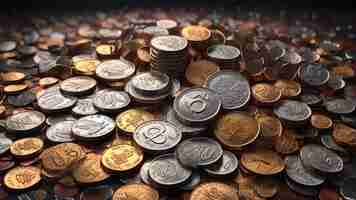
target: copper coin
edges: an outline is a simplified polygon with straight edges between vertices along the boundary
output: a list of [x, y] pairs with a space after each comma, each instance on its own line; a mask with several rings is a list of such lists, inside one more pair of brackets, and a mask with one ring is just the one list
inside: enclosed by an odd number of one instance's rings
[[285, 167], [285, 165], [281, 157], [275, 152], [270, 150], [264, 149], [256, 149], [258, 150], [254, 150], [243, 152], [243, 153], [241, 157], [241, 164], [248, 170], [254, 173], [264, 175], [271, 175], [279, 173], [283, 171]]
[[290, 154], [295, 152], [299, 150], [300, 148], [299, 142], [298, 142], [296, 137], [295, 136], [294, 130], [290, 129], [284, 129], [282, 135], [281, 135], [276, 139], [274, 147], [277, 152], [283, 154]]
[[282, 96], [282, 97], [286, 98], [295, 97], [299, 95], [301, 93], [302, 89], [300, 83], [297, 82], [292, 80], [277, 80], [274, 84], [275, 87], [281, 90]]
[[149, 47], [142, 47], [138, 49], [137, 52], [137, 57], [142, 61], [146, 63], [149, 63], [151, 61], [150, 50], [149, 52]]
[[277, 118], [272, 116], [266, 115], [258, 115], [256, 118], [257, 122], [259, 123], [260, 129], [260, 135], [264, 138], [271, 138], [273, 139], [279, 136], [281, 136], [283, 129], [283, 127], [281, 121]]
[[211, 36], [211, 34], [210, 30], [202, 26], [191, 25], [191, 26], [184, 27], [181, 32], [183, 37], [187, 39], [188, 41], [199, 42], [208, 40]]
[[340, 123], [335, 123], [333, 129], [332, 135], [336, 143], [343, 145], [356, 146], [356, 129], [350, 127], [344, 124]]
[[7, 83], [14, 83], [24, 80], [26, 76], [24, 73], [18, 72], [8, 72], [6, 73], [1, 73], [1, 77], [2, 81], [6, 82]]
[[311, 117], [311, 125], [316, 128], [319, 129], [328, 129], [332, 127], [333, 123], [332, 118], [331, 120], [328, 116], [320, 114], [313, 114]]
[[113, 200], [132, 199], [136, 199], [155, 200], [159, 200], [159, 193], [154, 189], [147, 185], [141, 184], [130, 184], [121, 187], [117, 190], [115, 192], [113, 196]]
[[273, 103], [277, 101], [281, 98], [282, 93], [280, 89], [270, 84], [266, 83], [260, 83], [253, 85], [251, 88], [252, 92], [252, 96], [258, 101], [262, 103]]
[[28, 86], [27, 84], [14, 84], [12, 85], [8, 85], [4, 87], [4, 92], [10, 94], [16, 94], [25, 90], [29, 87]]
[[108, 178], [110, 176], [103, 169], [101, 165], [101, 155], [93, 153], [89, 153], [84, 160], [80, 161], [80, 162], [77, 167], [73, 170], [73, 176], [76, 181], [80, 183], [94, 183], [102, 181]]
[[226, 184], [218, 182], [212, 182], [208, 183], [202, 184], [195, 188], [191, 194], [190, 199], [191, 200], [223, 200], [221, 199], [228, 200], [239, 200], [239, 197], [236, 189]]
[[133, 169], [139, 165], [143, 160], [143, 153], [141, 149], [136, 146], [128, 145], [123, 145], [117, 145], [110, 148], [106, 150], [102, 157], [102, 161], [101, 162], [104, 167], [112, 171], [116, 172], [120, 172], [127, 171]]
[[41, 171], [39, 168], [30, 166], [28, 167], [18, 167], [14, 168], [7, 173], [4, 178], [4, 183], [7, 188], [15, 190], [20, 190], [27, 189], [35, 185], [41, 181]]
[[129, 109], [119, 114], [116, 118], [116, 123], [119, 129], [126, 133], [130, 133], [130, 134], [134, 133], [134, 132], [138, 126], [147, 121], [149, 121], [155, 119], [154, 115], [153, 114], [142, 109]]
[[22, 157], [26, 157], [34, 155], [40, 152], [44, 146], [44, 142], [41, 139], [37, 138], [25, 138], [16, 141], [12, 144], [10, 148], [10, 152], [15, 156]]
[[101, 44], [96, 46], [96, 52], [98, 56], [108, 56], [116, 54], [117, 50], [117, 47], [113, 44]]
[[39, 81], [39, 85], [43, 87], [49, 87], [53, 85], [54, 85], [59, 82], [59, 79], [54, 77], [43, 77], [45, 78], [41, 78]]
[[185, 75], [187, 80], [192, 84], [198, 86], [203, 86], [210, 75], [218, 71], [219, 70], [219, 66], [215, 63], [207, 60], [199, 60], [189, 64], [186, 70]]
[[340, 200], [341, 197], [336, 189], [335, 189], [331, 187], [325, 186], [320, 189], [319, 196], [318, 196], [320, 200]]
[[254, 182], [254, 189], [256, 193], [260, 196], [264, 198], [270, 198], [274, 196], [278, 193], [278, 187], [279, 189], [278, 181], [272, 177], [257, 177]]

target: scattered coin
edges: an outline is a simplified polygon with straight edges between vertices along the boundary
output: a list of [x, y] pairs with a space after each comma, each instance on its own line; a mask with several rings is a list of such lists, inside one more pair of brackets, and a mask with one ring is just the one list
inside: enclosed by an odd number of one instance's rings
[[123, 186], [116, 190], [113, 196], [113, 200], [120, 200], [124, 198], [131, 199], [136, 199], [155, 200], [159, 200], [159, 193], [154, 189], [147, 185], [141, 184], [129, 184], [131, 185], [127, 185]]
[[355, 146], [356, 145], [355, 141], [356, 137], [355, 132], [356, 134], [356, 129], [350, 127], [344, 124], [340, 123], [335, 123], [337, 124], [334, 124], [332, 135], [336, 143], [343, 145]]
[[38, 105], [41, 109], [42, 110], [46, 112], [60, 112], [71, 108], [76, 104], [77, 100], [77, 98], [70, 96], [66, 96], [62, 95], [59, 89], [59, 86], [54, 86], [47, 89], [43, 92], [43, 94], [38, 97], [37, 96], [37, 101]]
[[219, 70], [219, 66], [215, 63], [207, 60], [199, 60], [189, 64], [186, 70], [185, 75], [186, 79], [192, 84], [198, 86], [204, 86], [205, 83], [208, 77]]
[[65, 94], [76, 96], [78, 96], [92, 93], [94, 90], [97, 84], [96, 80], [90, 77], [84, 76], [75, 76], [77, 77], [72, 77], [68, 79], [67, 79], [60, 83], [60, 90]]
[[8, 94], [17, 94], [27, 89], [28, 87], [28, 85], [26, 84], [14, 84], [12, 85], [8, 85], [3, 88], [4, 92]]
[[34, 186], [40, 182], [41, 180], [41, 170], [36, 167], [31, 166], [27, 167], [18, 167], [14, 168], [7, 172], [7, 173], [4, 178], [4, 183], [7, 188], [14, 190], [22, 190], [27, 189]]
[[70, 142], [74, 141], [74, 139], [72, 135], [72, 127], [75, 122], [75, 120], [71, 121], [63, 121], [56, 123], [49, 127], [46, 131], [46, 138], [52, 142], [59, 143]]
[[282, 93], [280, 89], [270, 84], [266, 83], [257, 83], [251, 87], [252, 95], [257, 101], [263, 104], [269, 104], [277, 102], [280, 99], [282, 95]]
[[105, 90], [101, 90], [95, 94], [93, 101], [94, 106], [99, 110], [105, 112], [116, 112], [121, 110], [127, 106], [128, 106], [130, 102], [130, 98], [128, 94], [126, 92], [104, 89]]
[[285, 165], [281, 157], [275, 152], [270, 150], [264, 149], [258, 149], [256, 150], [248, 151], [243, 153], [240, 160], [242, 165], [248, 170], [254, 173], [264, 175], [271, 175], [279, 173], [283, 171], [285, 167]]
[[221, 162], [212, 165], [206, 168], [204, 168], [204, 171], [208, 173], [209, 175], [217, 177], [225, 177], [234, 174], [238, 168], [238, 160], [236, 156], [236, 155], [231, 152], [227, 151], [224, 151], [223, 157], [221, 158]]
[[309, 64], [307, 65], [301, 69], [301, 79], [306, 83], [312, 86], [320, 86], [324, 84], [326, 84], [330, 77], [330, 74], [326, 67], [325, 67], [322, 65]]
[[17, 157], [29, 157], [39, 153], [43, 149], [44, 145], [44, 143], [41, 139], [37, 138], [33, 138], [29, 137], [31, 138], [26, 138], [18, 140], [17, 140], [11, 145], [10, 150], [11, 154]]
[[22, 112], [15, 114], [12, 115], [7, 118], [6, 123], [7, 130], [10, 132], [19, 133], [26, 133], [33, 132], [40, 129], [44, 123], [46, 119], [45, 115], [43, 113], [36, 111], [24, 111], [26, 112]]
[[300, 83], [297, 82], [292, 80], [278, 80], [274, 83], [274, 87], [275, 87], [281, 90], [282, 96], [284, 98], [289, 98], [298, 96], [301, 93], [302, 89]]
[[336, 99], [332, 99], [325, 102], [324, 105], [327, 111], [328, 111], [335, 114], [348, 114], [352, 113], [355, 109], [356, 107], [356, 103], [355, 103], [352, 101], [345, 99], [338, 98]]
[[84, 116], [97, 114], [99, 112], [94, 105], [94, 97], [92, 96], [87, 96], [89, 97], [80, 98], [78, 99], [76, 104], [72, 109], [72, 113], [77, 116]]
[[311, 125], [316, 128], [321, 129], [328, 129], [332, 127], [333, 123], [332, 118], [331, 120], [328, 116], [320, 114], [313, 114], [311, 117]]
[[73, 171], [73, 176], [74, 178], [77, 182], [85, 184], [94, 183], [100, 182], [108, 178], [110, 176], [104, 170], [101, 166], [101, 155], [93, 153], [87, 155], [85, 159], [81, 161], [78, 165]]
[[96, 67], [96, 75], [100, 78], [107, 81], [120, 81], [129, 77], [134, 74], [135, 70], [135, 65], [132, 63], [128, 61], [121, 59], [119, 60], [111, 60], [105, 61], [100, 64]]
[[81, 140], [86, 141], [99, 140], [108, 136], [112, 134], [115, 128], [115, 123], [110, 117], [103, 115], [95, 114], [97, 115], [91, 115], [84, 117], [81, 118], [76, 121], [75, 122], [72, 127], [72, 132], [74, 136], [75, 137]]
[[115, 172], [122, 172], [127, 171], [133, 169], [139, 165], [143, 160], [143, 152], [137, 147], [131, 145], [127, 145], [123, 144], [124, 145], [117, 145], [110, 148], [106, 151], [104, 153], [102, 157], [102, 163], [105, 168]]
[[29, 105], [35, 101], [36, 100], [36, 96], [32, 91], [28, 90], [19, 94], [13, 95], [9, 95], [7, 99], [8, 103], [11, 105], [18, 107], [24, 107]]
[[130, 109], [128, 110], [123, 112], [119, 114], [116, 118], [116, 123], [119, 129], [125, 133], [133, 134], [135, 132], [136, 128], [140, 126], [142, 123], [155, 119], [154, 115], [142, 109]]
[[274, 114], [276, 114], [279, 118], [287, 121], [296, 122], [301, 122], [307, 120], [311, 115], [311, 108], [305, 103], [293, 100], [284, 100], [279, 103], [274, 109]]
[[218, 182], [212, 182], [208, 183], [202, 184], [195, 188], [191, 194], [190, 199], [191, 200], [211, 199], [216, 200], [220, 199], [229, 200], [238, 200], [239, 198], [238, 194], [236, 189], [226, 184]]
[[1, 73], [1, 80], [6, 83], [17, 83], [25, 79], [26, 75], [25, 74], [20, 72], [15, 72], [15, 71], [13, 72]]

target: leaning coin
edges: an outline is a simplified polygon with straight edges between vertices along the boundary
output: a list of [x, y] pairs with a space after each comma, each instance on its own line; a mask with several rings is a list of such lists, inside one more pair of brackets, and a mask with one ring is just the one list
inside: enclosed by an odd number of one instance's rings
[[356, 199], [356, 195], [354, 187], [356, 183], [356, 178], [352, 177], [350, 177], [346, 179], [343, 184], [340, 188], [340, 193], [342, 197], [346, 200], [354, 200]]
[[17, 167], [12, 169], [5, 175], [4, 179], [4, 183], [6, 187], [12, 190], [22, 190], [30, 188], [34, 186], [40, 182], [41, 180], [41, 171], [39, 168], [31, 166], [27, 166], [29, 167]]
[[343, 170], [343, 162], [342, 158], [332, 151], [326, 148], [319, 145], [313, 144], [309, 144], [304, 146], [303, 147], [300, 151], [300, 157], [303, 163], [306, 167], [310, 167], [313, 169], [317, 170], [318, 172], [331, 173], [337, 173]]
[[276, 106], [275, 106], [273, 110], [276, 115], [281, 119], [291, 122], [302, 122], [309, 118], [312, 115], [311, 108], [305, 103], [293, 100], [283, 100]]
[[60, 92], [59, 87], [60, 86], [54, 86], [45, 90], [43, 94], [37, 97], [37, 102], [39, 106], [43, 111], [48, 112], [59, 112], [68, 109], [72, 107], [76, 104], [77, 100], [77, 98], [69, 96], [65, 96]]
[[37, 154], [42, 150], [44, 146], [44, 142], [41, 139], [37, 138], [29, 137], [31, 138], [26, 138], [18, 140], [17, 140], [11, 145], [10, 150], [10, 151], [14, 156], [22, 158], [27, 157], [29, 157]]
[[149, 121], [155, 119], [155, 117], [153, 114], [142, 109], [134, 108], [136, 109], [130, 109], [123, 112], [119, 114], [116, 118], [116, 123], [119, 129], [125, 133], [133, 134], [138, 126], [147, 121]]
[[156, 184], [161, 187], [169, 188], [173, 188], [181, 185], [188, 182], [192, 174], [191, 170], [184, 167], [179, 163], [174, 154], [164, 154], [153, 159], [149, 169], [148, 172], [150, 179]]
[[181, 93], [175, 98], [173, 107], [178, 118], [178, 119], [187, 124], [207, 123], [208, 122], [216, 117], [220, 109], [221, 105], [221, 101], [219, 95], [213, 91], [209, 89], [203, 88], [190, 88], [185, 90]]
[[330, 76], [330, 74], [328, 70], [325, 66], [318, 64], [319, 65], [313, 64], [309, 64], [301, 68], [300, 74], [302, 81], [312, 86], [320, 86], [324, 84], [329, 80]]
[[225, 150], [222, 158], [220, 162], [207, 167], [203, 169], [203, 170], [211, 176], [216, 177], [225, 177], [234, 174], [238, 168], [238, 160], [235, 154], [231, 152]]
[[135, 199], [154, 200], [160, 200], [158, 191], [147, 185], [143, 184], [128, 184], [130, 185], [125, 185], [116, 190], [113, 196], [112, 200]]
[[84, 160], [80, 161], [80, 162], [76, 168], [75, 167], [72, 173], [74, 178], [78, 183], [87, 184], [100, 182], [106, 179], [110, 176], [109, 174], [105, 172], [101, 165], [101, 155], [93, 153], [89, 153]]
[[135, 70], [135, 65], [132, 63], [128, 61], [122, 59], [119, 59], [115, 60], [108, 60], [103, 62], [96, 67], [96, 76], [97, 76], [102, 79], [108, 81], [120, 81], [129, 77], [134, 74]]
[[76, 96], [79, 96], [89, 94], [93, 92], [94, 91], [97, 84], [96, 80], [90, 77], [86, 76], [76, 76], [67, 79], [60, 83], [60, 90], [65, 94]]
[[46, 136], [49, 141], [57, 143], [71, 142], [75, 140], [74, 139], [72, 135], [72, 127], [75, 122], [75, 120], [71, 121], [62, 121], [55, 124], [46, 129]]
[[221, 97], [222, 103], [222, 107], [227, 110], [238, 109], [246, 105], [250, 99], [250, 86], [248, 81], [243, 75], [238, 72], [229, 70], [221, 70], [209, 76], [206, 82], [207, 87], [211, 89], [217, 93]]
[[189, 167], [197, 168], [198, 167], [207, 166], [218, 162], [223, 155], [223, 150], [219, 143], [212, 139], [205, 137], [194, 137], [183, 141], [180, 143], [176, 149], [177, 158], [182, 165]]
[[190, 200], [208, 200], [206, 199], [213, 200], [239, 200], [238, 192], [235, 188], [224, 183], [218, 182], [208, 182], [210, 183], [205, 183], [200, 185], [194, 189], [190, 196]]
[[105, 151], [102, 157], [101, 164], [107, 169], [113, 172], [123, 172], [131, 170], [137, 167], [143, 160], [144, 155], [142, 151], [139, 147], [130, 145], [123, 144], [121, 145], [117, 145], [110, 148]]
[[175, 147], [180, 141], [182, 137], [181, 131], [174, 125], [168, 122], [159, 120], [154, 120], [142, 123], [134, 132], [133, 137], [136, 143], [148, 152], [155, 153], [160, 152], [167, 151]]
[[90, 96], [88, 97], [80, 98], [78, 99], [76, 104], [72, 109], [72, 111], [73, 115], [80, 116], [84, 116], [97, 114], [98, 112], [98, 111], [95, 107], [93, 103], [93, 98], [95, 97]]
[[10, 139], [6, 137], [1, 137], [0, 140], [0, 155], [1, 155], [7, 152], [10, 148], [10, 147], [13, 143], [14, 142]]
[[270, 150], [264, 149], [256, 149], [258, 150], [254, 150], [243, 152], [240, 162], [243, 167], [252, 172], [257, 174], [264, 175], [271, 175], [279, 173], [283, 171], [285, 167], [285, 165], [281, 157], [275, 152]]
[[117, 112], [128, 106], [130, 102], [130, 98], [128, 94], [126, 92], [113, 90], [109, 89], [103, 89], [105, 90], [101, 90], [96, 93], [94, 98], [93, 101], [94, 106], [99, 110], [103, 112], [107, 112], [111, 113], [113, 112]]
[[290, 155], [285, 158], [286, 170], [286, 172], [289, 178], [298, 183], [303, 185], [310, 186], [316, 186], [320, 185], [325, 181], [326, 177], [323, 176], [316, 173], [311, 170], [305, 169], [299, 157], [299, 155]]
[[21, 93], [14, 95], [9, 95], [7, 98], [7, 102], [11, 105], [18, 107], [24, 107], [29, 105], [35, 101], [36, 100], [36, 96], [33, 91], [28, 90]]
[[108, 136], [112, 134], [116, 126], [114, 120], [107, 116], [103, 115], [95, 114], [97, 115], [91, 115], [78, 119], [74, 124], [72, 128], [72, 131], [73, 135], [79, 139], [84, 140], [99, 140]]
[[35, 131], [40, 129], [44, 123], [46, 119], [45, 115], [43, 113], [36, 111], [24, 111], [26, 112], [22, 112], [15, 114], [12, 115], [7, 118], [6, 123], [7, 130], [10, 132], [21, 133], [27, 133]]
[[334, 114], [349, 114], [356, 110], [356, 103], [353, 101], [346, 99], [338, 98], [334, 98], [336, 99], [331, 99], [324, 102], [324, 105], [327, 111]]

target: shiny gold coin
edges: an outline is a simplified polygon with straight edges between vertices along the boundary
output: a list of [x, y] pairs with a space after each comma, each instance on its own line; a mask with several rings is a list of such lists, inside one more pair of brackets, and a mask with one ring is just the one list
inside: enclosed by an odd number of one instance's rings
[[79, 183], [87, 184], [92, 183], [96, 183], [104, 180], [108, 178], [109, 174], [105, 172], [101, 165], [101, 160], [102, 156], [98, 154], [93, 153], [89, 153], [84, 160], [80, 161], [80, 162], [76, 168], [74, 168], [73, 172], [73, 176], [75, 180]]
[[112, 55], [116, 53], [116, 46], [113, 44], [101, 44], [97, 46], [96, 47], [96, 53], [103, 56], [108, 56]]
[[255, 141], [259, 135], [260, 129], [259, 125], [255, 119], [246, 113], [242, 112], [232, 112], [227, 114], [226, 114], [219, 118], [214, 129], [214, 133], [218, 140], [224, 145], [228, 148], [233, 149], [239, 149]]
[[302, 91], [301, 84], [293, 80], [278, 80], [274, 83], [274, 87], [275, 87], [281, 90], [282, 96], [283, 97], [285, 98], [294, 97], [298, 96], [301, 92]]
[[114, 194], [112, 199], [115, 200], [159, 200], [159, 193], [153, 188], [147, 185], [143, 184], [128, 184], [130, 185], [125, 185], [116, 190]]
[[333, 129], [332, 135], [335, 142], [341, 145], [347, 145], [353, 147], [355, 147], [356, 145], [356, 129], [350, 127], [342, 123], [335, 123]]
[[254, 85], [253, 85], [251, 89], [252, 91], [252, 96], [259, 102], [269, 104], [269, 103], [273, 103], [277, 101], [281, 98], [282, 93], [281, 90], [280, 90], [272, 85], [267, 83], [258, 83]]
[[208, 183], [205, 183], [200, 185], [195, 188], [191, 194], [190, 199], [191, 200], [239, 200], [239, 197], [236, 189], [226, 184], [219, 182], [212, 182]]
[[26, 75], [24, 73], [18, 72], [9, 72], [5, 73], [1, 73], [1, 77], [2, 81], [9, 83], [19, 82], [20, 81], [24, 80], [24, 79]]
[[210, 30], [208, 28], [201, 26], [191, 25], [183, 28], [181, 33], [184, 38], [185, 38], [189, 41], [197, 42], [204, 41], [208, 40], [210, 38], [211, 34]]
[[4, 183], [7, 188], [14, 190], [20, 190], [27, 189], [35, 185], [40, 182], [41, 178], [41, 171], [39, 168], [31, 166], [27, 166], [29, 167], [18, 167], [14, 168], [7, 172], [7, 173], [4, 178]]
[[21, 157], [25, 157], [33, 155], [38, 153], [43, 149], [44, 143], [41, 139], [31, 137], [33, 138], [26, 138], [18, 140], [13, 143], [10, 148], [10, 152], [15, 156]]
[[311, 125], [316, 128], [319, 129], [328, 129], [332, 127], [333, 123], [332, 119], [325, 115], [319, 114], [313, 114], [311, 117]]
[[59, 79], [54, 77], [44, 77], [46, 78], [41, 78], [39, 81], [39, 85], [43, 87], [50, 87], [50, 86], [54, 85], [59, 82]]
[[204, 86], [205, 82], [206, 82], [208, 77], [219, 70], [219, 66], [215, 63], [207, 60], [199, 60], [189, 64], [186, 70], [185, 75], [186, 79], [192, 84], [198, 86]]
[[266, 149], [258, 149], [254, 150], [248, 151], [242, 153], [241, 160], [241, 164], [248, 170], [254, 173], [262, 175], [271, 175], [279, 173], [283, 171], [285, 167], [284, 161], [282, 159], [276, 152]]
[[96, 68], [100, 63], [100, 61], [96, 59], [88, 59], [86, 60], [82, 60], [74, 63], [74, 69], [78, 72], [87, 74], [91, 74], [91, 75], [95, 74]]
[[300, 149], [300, 146], [298, 141], [296, 137], [295, 138], [296, 133], [294, 133], [294, 130], [290, 129], [284, 129], [282, 135], [277, 138], [274, 146], [276, 151], [282, 154], [289, 154], [294, 153]]
[[8, 85], [4, 87], [4, 92], [10, 94], [15, 94], [23, 91], [27, 89], [28, 87], [28, 85], [26, 84], [14, 84], [12, 85]]
[[118, 172], [131, 170], [138, 166], [143, 160], [143, 153], [141, 149], [135, 146], [129, 145], [116, 145], [106, 150], [102, 157], [102, 163], [104, 167], [112, 171], [118, 171]]
[[142, 109], [130, 109], [121, 113], [116, 117], [116, 121], [118, 128], [126, 133], [133, 133], [136, 129], [139, 126], [144, 122], [149, 121], [154, 119], [154, 115]]

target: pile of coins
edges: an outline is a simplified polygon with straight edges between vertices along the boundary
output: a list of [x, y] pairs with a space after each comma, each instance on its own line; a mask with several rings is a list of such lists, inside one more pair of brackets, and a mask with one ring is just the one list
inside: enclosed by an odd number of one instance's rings
[[111, 11], [69, 16], [31, 17], [18, 25], [15, 21], [11, 27], [0, 29], [0, 196], [0, 200], [227, 200], [251, 199], [256, 200], [341, 200], [355, 200], [356, 170], [356, 50], [355, 31], [352, 25], [334, 25], [325, 15], [322, 19], [331, 23], [324, 27], [315, 15], [302, 17], [286, 16], [287, 20], [261, 13], [238, 11], [236, 16], [227, 14], [226, 10], [193, 9], [155, 10], [135, 8], [117, 12]]

